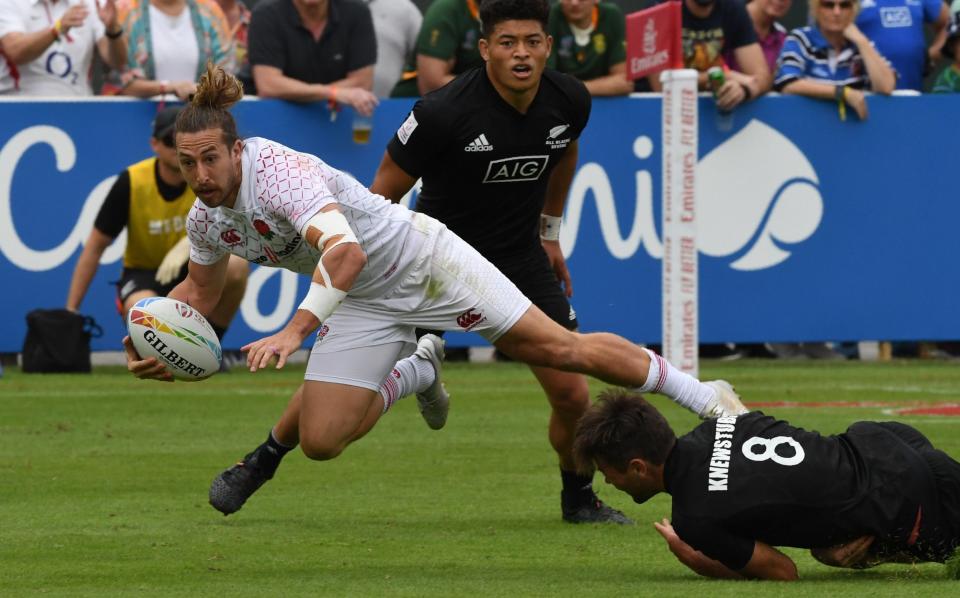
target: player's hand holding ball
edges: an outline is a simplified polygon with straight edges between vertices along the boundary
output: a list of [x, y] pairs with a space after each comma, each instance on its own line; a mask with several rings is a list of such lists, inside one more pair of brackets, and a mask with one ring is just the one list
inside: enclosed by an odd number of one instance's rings
[[129, 371], [138, 377], [170, 381], [174, 378], [187, 381], [202, 380], [218, 372], [221, 364], [222, 352], [216, 333], [204, 317], [188, 304], [166, 297], [150, 297], [139, 301], [132, 307], [127, 317], [128, 336], [124, 340]]
[[130, 336], [125, 336], [123, 340], [123, 345], [125, 350], [128, 370], [138, 378], [143, 379], [154, 379], [166, 382], [173, 382], [174, 378], [162, 363], [158, 361], [155, 357], [150, 357], [144, 358], [139, 355], [133, 345]]

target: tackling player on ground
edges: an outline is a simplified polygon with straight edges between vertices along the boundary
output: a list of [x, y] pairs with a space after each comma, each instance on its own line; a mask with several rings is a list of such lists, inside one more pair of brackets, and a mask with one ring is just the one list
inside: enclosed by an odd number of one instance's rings
[[[176, 145], [182, 172], [198, 198], [187, 220], [192, 252], [187, 279], [169, 294], [206, 314], [215, 305], [222, 289], [227, 261], [231, 253], [256, 263], [312, 275], [311, 289], [282, 331], [244, 346], [251, 372], [266, 367], [276, 357], [278, 369], [319, 328], [301, 384], [265, 443], [215, 479], [210, 492], [211, 504], [226, 515], [237, 510], [255, 490], [272, 477], [283, 455], [298, 444], [309, 459], [326, 460], [337, 457], [349, 444], [365, 435], [398, 398], [417, 392], [423, 414], [432, 429], [444, 426], [449, 403], [438, 377], [443, 341], [429, 334], [416, 343], [415, 327], [454, 330], [468, 317], [472, 328], [512, 358], [536, 366], [586, 373], [611, 383], [664, 394], [695, 411], [720, 414], [744, 411], [729, 385], [707, 385], [677, 370], [662, 359], [611, 333], [580, 334], [564, 329], [548, 318], [487, 260], [438, 221], [372, 194], [355, 180], [318, 159], [262, 138], [238, 139], [235, 122], [227, 109], [242, 97], [241, 83], [221, 69], [209, 66], [193, 100], [177, 119]], [[171, 379], [163, 364], [138, 356], [127, 338], [128, 369], [140, 378]], [[415, 346], [415, 354], [396, 363]]]
[[792, 580], [798, 577], [796, 564], [774, 546], [808, 547], [816, 559], [831, 566], [863, 568], [890, 562], [944, 562], [960, 544], [960, 463], [936, 448], [917, 430], [897, 422], [857, 422], [835, 437], [807, 431], [758, 412], [707, 421], [679, 439], [656, 408], [637, 395], [623, 390], [605, 392], [579, 423], [574, 448], [579, 463], [588, 468], [598, 467], [609, 482], [641, 503], [663, 491], [673, 497], [672, 518], [654, 524], [678, 559], [700, 575], [711, 577]]

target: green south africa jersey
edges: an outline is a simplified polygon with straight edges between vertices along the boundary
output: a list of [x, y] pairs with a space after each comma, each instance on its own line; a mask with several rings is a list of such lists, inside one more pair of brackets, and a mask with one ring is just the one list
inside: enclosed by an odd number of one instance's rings
[[595, 9], [595, 26], [588, 39], [586, 45], [579, 45], [569, 24], [564, 17], [559, 4], [552, 6], [549, 18], [549, 33], [553, 38], [553, 49], [547, 66], [576, 77], [585, 81], [608, 75], [612, 66], [625, 61], [625, 20], [621, 11], [615, 4], [600, 2]]
[[[452, 74], [459, 75], [483, 63], [478, 48], [478, 41], [480, 37], [480, 26], [477, 9], [478, 0], [435, 0], [426, 11], [417, 40], [415, 53], [443, 60], [454, 60]], [[412, 75], [416, 70], [414, 55], [412, 64], [406, 65], [404, 77], [391, 94], [392, 97], [410, 97], [418, 95], [415, 80]]]
[[941, 72], [938, 76], [932, 90], [933, 93], [955, 93], [960, 92], [960, 69], [957, 69], [956, 65], [950, 65]]

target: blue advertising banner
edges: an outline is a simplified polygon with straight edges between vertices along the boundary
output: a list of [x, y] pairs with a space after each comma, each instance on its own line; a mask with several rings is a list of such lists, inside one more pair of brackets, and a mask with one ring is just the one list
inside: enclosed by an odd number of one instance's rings
[[[786, 97], [763, 97], [726, 118], [718, 116], [709, 97], [700, 99], [700, 159], [697, 174], [702, 342], [960, 338], [960, 323], [954, 316], [953, 301], [960, 293], [959, 277], [942, 266], [948, 257], [960, 254], [960, 237], [954, 232], [960, 209], [946, 175], [956, 170], [952, 151], [956, 101], [948, 96], [870, 97], [870, 120], [840, 122], [833, 103]], [[6, 286], [0, 298], [0, 352], [20, 351], [25, 333], [25, 314], [36, 307], [63, 307], [73, 269], [97, 212], [115, 176], [127, 166], [149, 156], [150, 122], [157, 106], [149, 102], [102, 99], [85, 102], [0, 102], [0, 274]], [[584, 330], [612, 330], [640, 343], [660, 340], [660, 100], [656, 96], [595, 100], [590, 123], [581, 140], [579, 166], [570, 192], [561, 239], [573, 275], [574, 303]], [[369, 185], [388, 141], [409, 110], [410, 101], [387, 100], [377, 109], [370, 144], [353, 143], [349, 110], [332, 123], [326, 107], [271, 101], [244, 101], [234, 109], [242, 136], [264, 136], [318, 156]], [[236, 347], [281, 328], [306, 292], [307, 280], [269, 268], [254, 268], [241, 310], [224, 343]], [[81, 310], [96, 317], [107, 333], [93, 344], [94, 350], [117, 350], [125, 330], [113, 300], [124, 240], [123, 235], [106, 253]], [[477, 344], [479, 337], [451, 334], [452, 344]]]

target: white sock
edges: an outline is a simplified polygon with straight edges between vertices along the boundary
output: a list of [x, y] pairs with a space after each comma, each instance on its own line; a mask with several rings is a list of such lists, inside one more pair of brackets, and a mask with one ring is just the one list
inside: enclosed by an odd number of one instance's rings
[[647, 349], [643, 349], [650, 355], [650, 364], [647, 381], [639, 388], [640, 392], [649, 392], [663, 394], [682, 406], [699, 415], [716, 396], [716, 391], [693, 377], [677, 369], [663, 357]]
[[436, 373], [430, 361], [412, 355], [397, 362], [394, 367], [381, 384], [379, 391], [384, 401], [383, 414], [395, 403], [403, 397], [425, 390], [433, 384], [436, 378]]

